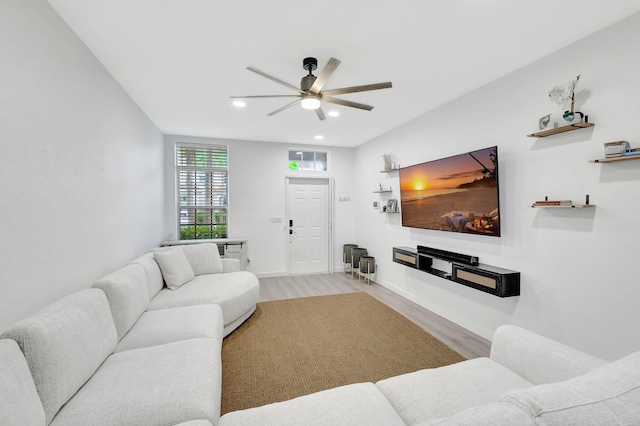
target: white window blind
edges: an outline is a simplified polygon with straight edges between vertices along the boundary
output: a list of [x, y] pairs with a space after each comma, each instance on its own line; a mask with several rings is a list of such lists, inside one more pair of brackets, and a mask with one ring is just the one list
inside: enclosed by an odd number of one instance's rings
[[181, 240], [190, 239], [227, 238], [228, 178], [228, 147], [216, 145], [198, 145], [183, 143], [176, 143], [176, 174], [178, 198], [178, 225]]

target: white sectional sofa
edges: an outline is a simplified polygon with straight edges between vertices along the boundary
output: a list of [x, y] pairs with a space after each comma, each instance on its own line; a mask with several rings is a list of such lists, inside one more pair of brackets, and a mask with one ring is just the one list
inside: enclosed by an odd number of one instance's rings
[[96, 282], [93, 287], [68, 296], [6, 330], [0, 337], [0, 426], [116, 425], [246, 426], [343, 425], [419, 426], [620, 425], [640, 425], [640, 351], [611, 364], [513, 325], [500, 326], [494, 337], [490, 357], [473, 359], [445, 367], [418, 371], [373, 383], [360, 383], [331, 389], [279, 403], [220, 415], [221, 387], [221, 347], [223, 337], [241, 324], [255, 309], [259, 294], [259, 282], [253, 274], [238, 270], [237, 260], [220, 259], [215, 244], [153, 250]]
[[182, 425], [195, 426], [216, 425], [220, 416], [221, 384], [221, 339], [236, 328], [254, 312], [259, 295], [259, 283], [254, 274], [239, 270], [238, 260], [220, 258], [215, 243], [155, 250], [97, 281], [93, 287], [68, 296], [6, 330], [0, 337], [0, 424], [4, 426], [22, 425]]
[[613, 363], [609, 363], [515, 326], [507, 325], [496, 330], [489, 358], [478, 358], [439, 368], [418, 371], [373, 383], [363, 383], [345, 386], [304, 396], [283, 402], [225, 414], [220, 420], [219, 426], [367, 425], [394, 426], [461, 426], [580, 425], [640, 425], [640, 351]]

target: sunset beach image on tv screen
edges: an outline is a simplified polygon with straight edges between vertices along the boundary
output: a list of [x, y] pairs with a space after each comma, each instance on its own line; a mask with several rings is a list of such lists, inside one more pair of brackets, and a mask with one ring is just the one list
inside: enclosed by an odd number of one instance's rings
[[402, 226], [410, 227], [458, 232], [500, 237], [499, 193], [498, 176], [498, 156], [496, 146], [446, 158], [401, 168], [400, 177]]

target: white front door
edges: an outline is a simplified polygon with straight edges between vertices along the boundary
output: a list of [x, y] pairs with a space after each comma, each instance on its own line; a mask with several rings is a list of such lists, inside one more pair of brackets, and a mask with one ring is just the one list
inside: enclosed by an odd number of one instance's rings
[[289, 238], [289, 274], [294, 275], [305, 274], [328, 273], [330, 266], [329, 258], [330, 248], [330, 206], [329, 202], [330, 184], [329, 179], [309, 178], [287, 178], [287, 230]]

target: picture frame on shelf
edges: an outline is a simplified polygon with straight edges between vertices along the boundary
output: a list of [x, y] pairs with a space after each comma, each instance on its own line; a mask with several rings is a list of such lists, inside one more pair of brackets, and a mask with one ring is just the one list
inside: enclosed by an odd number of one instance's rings
[[386, 212], [389, 213], [395, 213], [397, 210], [397, 200], [395, 199], [389, 199], [387, 202], [386, 208]]
[[551, 115], [552, 114], [547, 114], [547, 115], [540, 118], [539, 121], [539, 131], [548, 130], [552, 128]]

